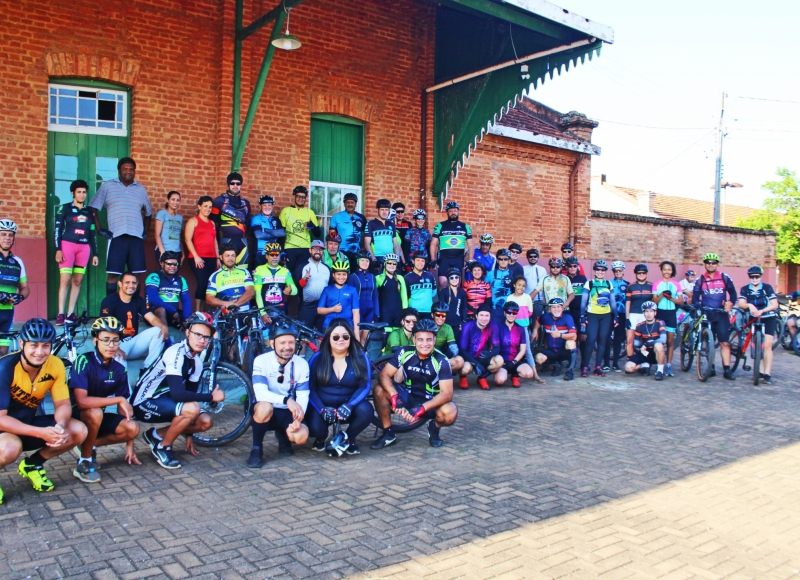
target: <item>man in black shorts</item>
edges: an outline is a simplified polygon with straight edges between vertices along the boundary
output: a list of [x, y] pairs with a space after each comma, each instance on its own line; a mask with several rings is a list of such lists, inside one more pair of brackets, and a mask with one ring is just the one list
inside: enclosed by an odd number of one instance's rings
[[391, 413], [395, 414], [409, 422], [431, 420], [428, 426], [429, 444], [436, 448], [443, 444], [440, 434], [440, 427], [454, 425], [458, 412], [456, 405], [452, 402], [453, 392], [453, 376], [447, 357], [434, 349], [438, 327], [434, 321], [425, 319], [418, 321], [413, 330], [414, 347], [404, 347], [398, 350], [394, 358], [384, 366], [373, 392], [375, 406], [383, 427], [383, 434], [371, 445], [371, 449], [380, 449], [395, 444], [397, 439], [391, 426]]
[[452, 268], [458, 269], [462, 274], [462, 279], [465, 262], [474, 255], [474, 242], [471, 227], [465, 223], [459, 221], [459, 205], [454, 201], [449, 201], [446, 206], [447, 220], [439, 223], [433, 228], [431, 244], [431, 256], [438, 261], [439, 281], [439, 287], [444, 289], [447, 285], [446, 273]]
[[666, 325], [663, 321], [656, 319], [657, 304], [652, 301], [645, 301], [641, 307], [644, 319], [635, 326], [634, 333], [634, 352], [625, 365], [625, 373], [632, 373], [644, 368], [649, 368], [653, 363], [657, 365], [655, 380], [663, 380], [667, 337]]
[[564, 300], [558, 296], [549, 300], [549, 312], [545, 313], [535, 321], [535, 332], [538, 333], [540, 327], [546, 332], [545, 348], [535, 355], [535, 362], [542, 365], [549, 361], [554, 364], [553, 376], [559, 376], [562, 362], [568, 362], [568, 368], [564, 377], [565, 381], [573, 380], [576, 357], [576, 342], [578, 334], [574, 320], [570, 314], [564, 314]]

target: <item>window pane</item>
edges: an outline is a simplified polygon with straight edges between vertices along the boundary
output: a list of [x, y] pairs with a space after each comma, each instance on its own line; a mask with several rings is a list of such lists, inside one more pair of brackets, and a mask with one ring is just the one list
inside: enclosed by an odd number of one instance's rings
[[105, 93], [101, 92], [97, 94], [98, 99], [109, 100], [115, 100], [115, 95], [111, 93]]
[[97, 121], [97, 126], [101, 128], [107, 128], [111, 129], [115, 128], [115, 124], [114, 122], [104, 121]]
[[72, 194], [70, 191], [70, 186], [72, 181], [58, 181], [58, 179], [55, 183], [55, 193], [58, 199], [60, 204], [68, 203], [68, 202], [72, 201]]
[[69, 89], [63, 88], [59, 88], [58, 91], [59, 95], [73, 96], [73, 97], [77, 96], [78, 91], [76, 90]]
[[52, 115], [56, 115], [57, 113], [57, 100], [56, 96], [50, 96], [49, 101], [49, 107], [50, 109], [49, 114]]
[[97, 116], [98, 120], [109, 121], [115, 121], [116, 105], [115, 101], [110, 101], [98, 100], [97, 105]]
[[319, 218], [325, 215], [325, 188], [321, 186], [312, 186], [310, 193], [310, 202], [309, 206]]
[[73, 180], [77, 179], [78, 171], [78, 158], [75, 156], [55, 155], [55, 180], [65, 180], [70, 182]]
[[117, 166], [118, 158], [98, 157], [96, 160], [96, 185], [98, 189], [104, 181], [115, 178], [118, 176]]
[[96, 118], [97, 100], [90, 100], [81, 98], [79, 101], [79, 119], [88, 119], [95, 120]]
[[341, 205], [342, 191], [340, 188], [336, 188], [330, 187], [327, 191], [327, 214], [329, 217], [338, 212], [341, 211]]
[[59, 117], [75, 118], [77, 115], [77, 104], [75, 98], [69, 98], [62, 95], [58, 100], [58, 113]]
[[123, 103], [121, 102], [117, 102], [116, 107], [116, 115], [113, 119], [120, 121], [123, 119]]

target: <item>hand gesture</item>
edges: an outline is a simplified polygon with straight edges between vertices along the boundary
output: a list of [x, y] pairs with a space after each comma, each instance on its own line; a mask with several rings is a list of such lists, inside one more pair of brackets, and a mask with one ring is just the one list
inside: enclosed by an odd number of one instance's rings
[[211, 394], [212, 394], [212, 402], [217, 403], [225, 401], [225, 392], [219, 389], [219, 385], [215, 385], [215, 387]]
[[294, 419], [299, 422], [303, 419], [304, 413], [301, 406], [295, 400], [291, 398], [287, 400], [287, 409], [291, 412]]
[[125, 461], [130, 465], [134, 464], [137, 465], [141, 465], [140, 461], [136, 455], [134, 448], [133, 440], [126, 442], [126, 446]]
[[334, 307], [333, 305], [333, 311], [337, 313], [343, 312], [342, 311], [342, 305], [337, 303]]
[[46, 441], [48, 447], [58, 447], [66, 443], [70, 434], [59, 424], [51, 427], [46, 427], [41, 429], [39, 438], [40, 438]]

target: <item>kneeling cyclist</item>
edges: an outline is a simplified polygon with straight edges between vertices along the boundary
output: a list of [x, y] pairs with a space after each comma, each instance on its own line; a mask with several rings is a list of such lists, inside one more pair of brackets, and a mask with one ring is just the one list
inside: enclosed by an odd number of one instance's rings
[[516, 323], [516, 319], [520, 310], [519, 303], [506, 301], [503, 308], [505, 320], [503, 324], [499, 325], [500, 355], [503, 359], [503, 365], [495, 375], [495, 382], [498, 386], [504, 384], [510, 375], [512, 386], [518, 389], [521, 385], [520, 378], [530, 379], [535, 377], [535, 372], [526, 360], [527, 344], [525, 329]]
[[393, 359], [384, 366], [373, 392], [375, 406], [385, 432], [370, 446], [373, 450], [396, 444], [396, 436], [391, 427], [391, 412], [410, 422], [432, 419], [428, 425], [429, 443], [436, 448], [443, 444], [440, 434], [440, 427], [454, 425], [458, 411], [453, 401], [453, 376], [447, 357], [434, 349], [438, 327], [433, 321], [422, 319], [414, 326], [414, 347], [402, 347]]
[[[71, 418], [72, 414], [64, 364], [59, 358], [51, 354], [52, 341], [56, 338], [56, 330], [47, 320], [35, 318], [26, 322], [22, 327], [19, 334], [22, 350], [0, 358], [0, 468], [14, 462], [25, 451], [37, 451], [19, 462], [18, 473], [30, 481], [36, 492], [48, 492], [54, 490], [54, 485], [45, 474], [44, 462], [66, 452], [86, 439], [87, 431], [85, 425]], [[37, 408], [49, 391], [55, 407], [54, 415], [36, 415]], [[0, 504], [3, 500], [3, 493], [0, 489]]]
[[554, 364], [553, 376], [559, 376], [562, 362], [568, 362], [568, 367], [564, 377], [565, 381], [573, 380], [576, 360], [576, 342], [578, 334], [574, 320], [571, 315], [564, 313], [565, 301], [559, 297], [550, 298], [548, 305], [550, 311], [545, 313], [535, 322], [536, 333], [541, 327], [546, 334], [545, 348], [535, 355], [535, 362], [542, 366], [548, 361]]
[[218, 403], [224, 401], [226, 394], [217, 387], [210, 393], [198, 393], [203, 369], [201, 354], [216, 330], [213, 320], [209, 314], [195, 311], [186, 321], [186, 340], [167, 348], [162, 356], [137, 382], [132, 400], [134, 415], [138, 420], [151, 423], [170, 423], [162, 428], [151, 428], [144, 433], [144, 437], [159, 465], [167, 469], [177, 469], [182, 466], [171, 448], [179, 435], [184, 435], [186, 439], [186, 450], [195, 455], [192, 434], [209, 430], [214, 425], [211, 416], [201, 410], [200, 403]]
[[449, 305], [442, 302], [438, 302], [432, 308], [433, 319], [438, 328], [436, 336], [435, 347], [438, 351], [447, 356], [453, 373], [458, 371], [464, 366], [464, 360], [459, 354], [459, 348], [453, 328], [446, 321], [450, 311]]
[[652, 301], [645, 301], [641, 307], [644, 320], [636, 325], [634, 332], [634, 352], [625, 365], [625, 373], [631, 373], [648, 368], [653, 364], [657, 364], [657, 370], [655, 374], [655, 380], [662, 380], [664, 376], [664, 369], [667, 339], [667, 330], [664, 322], [656, 318], [657, 304]]
[[[139, 435], [139, 424], [133, 420], [133, 410], [129, 402], [130, 388], [125, 367], [115, 359], [120, 347], [120, 339], [125, 329], [115, 317], [100, 317], [90, 327], [96, 351], [80, 355], [76, 360], [70, 373], [69, 386], [73, 406], [72, 416], [86, 425], [88, 432], [86, 438], [80, 447], [80, 456], [73, 475], [88, 484], [101, 481], [96, 454], [97, 447], [126, 442], [125, 460], [130, 464], [140, 464], [134, 450], [134, 439]], [[111, 406], [117, 406], [116, 412], [105, 412]]]

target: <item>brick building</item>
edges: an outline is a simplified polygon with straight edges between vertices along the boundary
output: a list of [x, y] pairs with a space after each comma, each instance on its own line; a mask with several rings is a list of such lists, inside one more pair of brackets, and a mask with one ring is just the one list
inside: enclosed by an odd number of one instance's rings
[[[286, 0], [282, 4], [239, 0], [180, 2], [176, 0], [118, 2], [78, 0], [65, 4], [3, 0], [0, 15], [0, 67], [5, 81], [0, 89], [2, 184], [7, 194], [0, 202], [0, 212], [21, 225], [14, 251], [25, 260], [33, 296], [19, 307], [19, 319], [36, 314], [53, 316], [57, 271], [51, 239], [54, 208], [69, 200], [68, 184], [78, 177], [90, 182], [90, 197], [102, 181], [116, 176], [116, 160], [129, 153], [138, 163], [136, 179], [147, 187], [155, 209], [162, 207], [168, 190], [183, 192], [181, 213], [188, 218], [199, 195], [222, 193], [230, 167], [239, 168], [245, 177], [243, 194], [253, 202], [265, 192], [276, 197], [278, 209], [289, 203], [292, 186], [311, 184], [313, 206], [322, 217], [339, 210], [343, 193], [350, 187], [361, 193], [365, 213], [371, 216], [376, 198], [386, 197], [434, 211], [472, 149], [478, 146], [482, 159], [466, 169], [448, 194], [465, 203], [465, 215], [480, 228], [496, 229], [501, 240], [523, 237], [525, 244], [569, 236], [569, 231], [550, 232], [544, 224], [531, 227], [529, 208], [548, 202], [564, 221], [570, 172], [581, 152], [492, 134], [476, 145], [483, 133], [526, 92], [548, 76], [599, 52], [602, 43], [613, 41], [613, 31], [543, 1], [374, 0], [356, 3], [339, 0]], [[525, 171], [509, 172], [488, 188], [485, 165], [499, 170], [504, 158], [534, 160], [535, 191], [515, 186], [530, 179]], [[499, 218], [496, 199], [479, 212], [469, 200], [514, 188], [510, 201], [524, 210]], [[105, 291], [102, 267], [88, 272], [82, 297], [93, 311]], [[271, 43], [284, 28], [289, 7], [291, 30], [303, 42], [300, 50], [275, 50]], [[587, 209], [589, 162], [577, 171], [574, 199], [580, 213]], [[566, 129], [585, 131], [580, 118]], [[586, 236], [576, 219], [574, 236]], [[509, 43], [512, 25], [515, 45]]]

